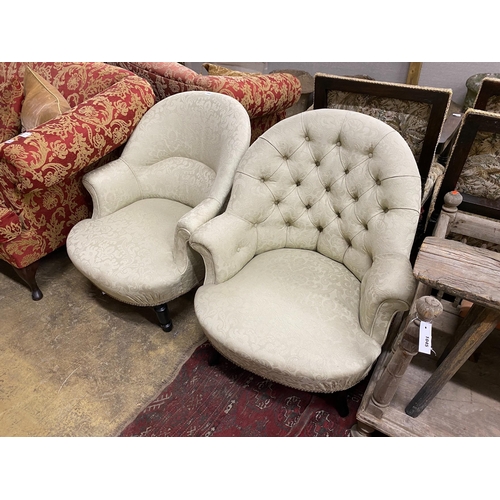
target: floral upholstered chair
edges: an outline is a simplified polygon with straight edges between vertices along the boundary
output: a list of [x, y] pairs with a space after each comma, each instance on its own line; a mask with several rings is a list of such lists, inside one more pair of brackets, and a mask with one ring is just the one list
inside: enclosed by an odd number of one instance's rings
[[92, 218], [81, 221], [70, 232], [67, 242], [68, 255], [78, 270], [101, 290], [117, 300], [133, 305], [154, 308], [161, 326], [166, 331], [171, 331], [172, 325], [167, 303], [189, 291], [203, 280], [204, 270], [201, 257], [189, 247], [188, 240], [195, 229], [215, 216], [221, 211], [231, 188], [236, 167], [249, 145], [250, 135], [249, 117], [242, 105], [231, 97], [213, 92], [185, 92], [167, 98], [154, 105], [144, 116], [132, 135], [119, 159], [91, 172], [84, 177], [84, 183], [91, 194], [94, 204]]
[[422, 205], [423, 209], [422, 222], [425, 225], [428, 214], [443, 178], [445, 167], [437, 161], [436, 152], [440, 135], [451, 101], [452, 92], [450, 89], [434, 88], [369, 80], [317, 73], [315, 79], [314, 109], [325, 108], [346, 109], [363, 113], [383, 121], [399, 132], [407, 142], [416, 160], [422, 181]]
[[150, 82], [155, 92], [157, 102], [166, 97], [181, 92], [199, 90], [222, 93], [233, 97], [243, 105], [249, 114], [252, 130], [251, 143], [267, 129], [282, 119], [286, 117], [286, 111], [301, 98], [301, 85], [299, 80], [294, 76], [288, 73], [261, 74], [240, 72], [224, 68], [218, 65], [206, 64], [205, 66], [209, 74], [202, 75], [179, 63], [173, 62], [117, 62], [112, 63], [129, 70], [146, 79]]
[[401, 135], [381, 120], [356, 112], [333, 109], [319, 109], [304, 112], [281, 121], [263, 134], [251, 145], [238, 167], [227, 210], [195, 231], [190, 240], [191, 246], [203, 256], [206, 270], [205, 282], [195, 294], [195, 311], [202, 328], [217, 351], [238, 365], [262, 377], [300, 390], [329, 393], [346, 390], [365, 378], [380, 353], [393, 316], [409, 307], [416, 289], [409, 257], [420, 213], [421, 181], [413, 154]]
[[459, 208], [464, 211], [495, 219], [500, 219], [500, 114], [469, 108], [465, 113], [447, 165], [446, 173], [443, 180], [442, 186], [436, 201], [436, 211], [441, 210], [445, 195], [449, 192], [457, 189], [464, 198]]
[[148, 82], [126, 70], [102, 63], [48, 63], [44, 62], [24, 63], [0, 63], [0, 258], [10, 264], [30, 288], [34, 300], [42, 299], [42, 293], [37, 283], [35, 275], [40, 259], [65, 244], [67, 235], [72, 227], [91, 213], [91, 199], [80, 181], [83, 175], [101, 163], [108, 161], [127, 140], [142, 116], [154, 103], [154, 94]]

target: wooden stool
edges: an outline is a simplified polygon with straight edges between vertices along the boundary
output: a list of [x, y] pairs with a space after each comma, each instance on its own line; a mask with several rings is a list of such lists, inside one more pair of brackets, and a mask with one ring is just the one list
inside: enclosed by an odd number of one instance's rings
[[500, 316], [500, 254], [486, 249], [469, 246], [461, 242], [434, 237], [427, 237], [421, 247], [414, 268], [414, 274], [419, 281], [451, 295], [469, 300], [474, 303], [469, 313], [458, 329], [445, 353], [449, 352], [441, 361], [438, 367], [406, 408], [406, 413], [413, 417], [418, 416], [427, 405], [495, 328]]
[[[389, 435], [405, 436], [426, 435], [450, 435], [450, 427], [439, 420], [446, 414], [446, 406], [437, 404], [438, 412], [435, 417], [431, 413], [416, 419], [420, 414], [466, 361], [496, 327], [500, 318], [500, 253], [464, 243], [469, 239], [500, 244], [500, 222], [457, 210], [463, 198], [457, 191], [445, 195], [445, 202], [432, 237], [427, 237], [420, 248], [414, 267], [414, 275], [419, 282], [412, 307], [402, 329], [396, 325], [399, 333], [392, 338], [390, 350], [384, 352], [375, 368], [357, 414], [357, 424], [351, 431], [352, 436], [368, 436], [376, 429]], [[421, 321], [432, 322], [444, 311], [437, 297], [431, 295], [433, 289], [438, 291], [438, 297], [443, 294], [457, 298], [456, 302], [465, 299], [473, 304], [467, 316], [451, 331], [452, 337], [438, 360], [438, 365], [429, 376], [415, 385], [404, 376], [412, 360], [419, 350], [419, 325]], [[402, 380], [409, 399], [395, 397]], [[446, 238], [452, 234], [460, 235], [460, 241]], [[393, 405], [393, 399], [397, 399], [397, 404]]]

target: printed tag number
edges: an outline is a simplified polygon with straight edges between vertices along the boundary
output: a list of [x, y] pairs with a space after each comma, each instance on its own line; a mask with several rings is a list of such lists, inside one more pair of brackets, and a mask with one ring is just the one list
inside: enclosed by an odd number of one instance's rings
[[431, 323], [426, 322], [422, 321], [420, 324], [419, 335], [419, 352], [427, 354], [431, 354], [432, 346], [432, 327]]

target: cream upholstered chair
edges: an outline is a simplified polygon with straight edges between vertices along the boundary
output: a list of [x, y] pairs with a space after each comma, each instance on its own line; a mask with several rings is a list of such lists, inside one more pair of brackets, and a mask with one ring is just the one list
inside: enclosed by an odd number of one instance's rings
[[189, 243], [205, 258], [206, 280], [195, 294], [195, 312], [206, 335], [218, 352], [236, 364], [262, 377], [301, 390], [326, 393], [346, 390], [364, 378], [379, 355], [391, 321], [396, 312], [408, 309], [413, 297], [415, 283], [409, 258], [420, 212], [421, 181], [412, 152], [402, 137], [388, 125], [370, 116], [346, 110], [321, 109], [307, 111], [283, 120], [267, 131], [252, 144], [238, 167], [227, 210], [194, 232]]
[[237, 165], [250, 143], [250, 121], [244, 107], [232, 97], [210, 92], [191, 91], [171, 96], [153, 106], [144, 116], [129, 140], [120, 158], [84, 176], [84, 185], [91, 194], [93, 202], [92, 218], [81, 221], [71, 230], [67, 242], [68, 255], [78, 270], [105, 293], [120, 301], [133, 305], [154, 307], [161, 325], [166, 332], [172, 330], [172, 322], [168, 312], [168, 302], [189, 291], [203, 280], [204, 272], [203, 261], [187, 244], [192, 231], [219, 213], [229, 194]]
[[438, 143], [451, 101], [452, 95], [451, 89], [425, 87], [414, 85], [386, 82], [318, 73], [315, 76], [314, 109], [323, 107], [356, 111], [375, 117], [387, 123], [401, 134], [410, 146], [418, 166], [422, 182], [422, 206], [424, 207], [434, 192], [434, 185], [439, 187], [445, 168], [437, 161], [436, 154]]

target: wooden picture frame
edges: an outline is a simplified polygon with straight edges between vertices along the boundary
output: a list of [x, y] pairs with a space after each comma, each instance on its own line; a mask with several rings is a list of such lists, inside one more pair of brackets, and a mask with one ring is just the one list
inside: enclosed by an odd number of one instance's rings
[[492, 78], [485, 78], [482, 82], [474, 103], [474, 109], [477, 109], [492, 112], [500, 112], [500, 79]]
[[358, 78], [317, 73], [315, 77], [314, 100], [314, 109], [327, 108], [328, 92], [332, 90], [366, 95], [376, 97], [381, 97], [406, 101], [413, 101], [430, 105], [431, 110], [421, 152], [417, 162], [423, 185], [427, 178], [435, 155], [441, 132], [451, 101], [452, 90], [448, 89], [442, 89], [403, 84], [384, 82]]
[[[446, 171], [434, 208], [434, 214], [439, 213], [444, 202], [444, 196], [449, 192], [455, 190], [459, 179], [466, 162], [470, 155], [471, 150], [478, 133], [500, 134], [500, 114], [497, 114], [472, 108], [469, 108], [465, 113], [447, 165]], [[500, 199], [493, 200], [468, 194], [461, 191], [463, 198], [460, 208], [463, 211], [495, 219], [500, 219]]]

